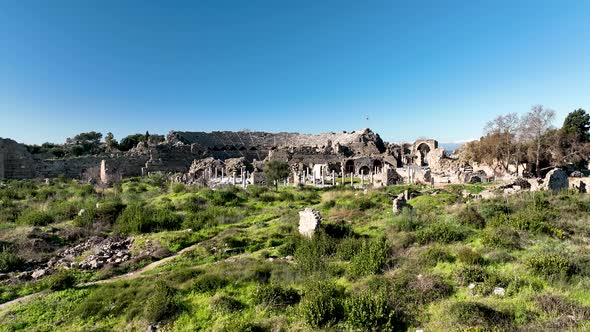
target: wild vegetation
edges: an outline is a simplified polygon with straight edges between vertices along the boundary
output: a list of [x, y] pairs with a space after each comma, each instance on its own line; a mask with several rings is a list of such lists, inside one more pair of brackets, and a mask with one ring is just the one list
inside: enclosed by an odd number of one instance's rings
[[[146, 246], [156, 246], [170, 253], [198, 244], [175, 258], [132, 278], [84, 286], [84, 282], [103, 279], [139, 268], [160, 257], [138, 257], [115, 268], [108, 266], [96, 271], [68, 269], [28, 282], [0, 281], [0, 302], [6, 302], [27, 294], [42, 292], [30, 300], [0, 309], [0, 331], [33, 330], [144, 330], [151, 324], [172, 331], [263, 331], [312, 330], [395, 331], [406, 330], [445, 331], [581, 330], [590, 328], [590, 253], [588, 249], [590, 196], [573, 193], [528, 192], [505, 198], [469, 201], [460, 194], [462, 190], [478, 192], [484, 184], [450, 186], [440, 190], [423, 187], [395, 186], [363, 192], [337, 187], [331, 189], [280, 187], [278, 191], [264, 187], [232, 188], [215, 190], [167, 184], [161, 177], [131, 178], [98, 192], [91, 186], [64, 179], [52, 179], [49, 184], [35, 181], [8, 181], [0, 191], [0, 273], [23, 270], [92, 235], [122, 235], [134, 237], [133, 252], [140, 253]], [[320, 229], [310, 240], [297, 233], [299, 209], [312, 206], [325, 217]], [[414, 207], [394, 216], [389, 194], [397, 194], [406, 189], [421, 194], [408, 202]]]

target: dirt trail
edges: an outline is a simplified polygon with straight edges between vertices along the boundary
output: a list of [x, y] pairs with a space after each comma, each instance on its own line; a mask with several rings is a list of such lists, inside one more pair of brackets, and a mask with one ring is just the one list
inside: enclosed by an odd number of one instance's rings
[[[185, 252], [189, 251], [199, 246], [199, 242], [183, 249], [172, 255], [151, 263], [147, 265], [140, 269], [127, 273], [127, 274], [115, 276], [110, 278], [91, 282], [84, 283], [74, 286], [77, 287], [84, 287], [99, 284], [103, 284], [113, 282], [120, 280], [127, 280], [137, 278], [141, 276], [145, 272], [152, 270], [157, 267], [181, 255]], [[7, 308], [13, 305], [26, 303], [36, 298], [49, 293], [48, 291], [40, 291], [42, 292], [35, 293], [20, 297], [10, 301], [0, 304], [0, 312]]]

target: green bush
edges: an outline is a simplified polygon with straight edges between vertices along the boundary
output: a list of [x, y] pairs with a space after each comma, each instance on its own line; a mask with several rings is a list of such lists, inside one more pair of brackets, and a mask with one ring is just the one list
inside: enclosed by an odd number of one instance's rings
[[297, 267], [304, 273], [309, 273], [323, 271], [325, 268], [325, 259], [331, 256], [334, 252], [336, 248], [336, 244], [334, 240], [322, 231], [315, 233], [312, 239], [302, 239], [298, 245], [294, 255], [294, 257], [297, 263]]
[[54, 291], [64, 290], [73, 287], [76, 283], [76, 277], [72, 270], [60, 270], [49, 278], [47, 282], [48, 288]]
[[459, 212], [457, 216], [457, 220], [460, 224], [470, 226], [481, 229], [485, 227], [486, 222], [483, 216], [472, 206], [468, 206], [463, 209]]
[[211, 190], [205, 192], [206, 197], [213, 205], [220, 206], [237, 206], [241, 205], [244, 200], [244, 198], [239, 195], [240, 191], [237, 187], [232, 187], [227, 189]]
[[485, 201], [481, 204], [479, 209], [480, 213], [485, 219], [485, 220], [489, 220], [497, 216], [501, 215], [510, 214], [512, 210], [506, 203], [500, 200], [494, 200], [490, 201]]
[[471, 283], [482, 282], [489, 278], [489, 274], [483, 267], [475, 265], [470, 265], [459, 268], [456, 272], [457, 281], [460, 285], [465, 286]]
[[254, 294], [254, 300], [256, 304], [263, 305], [272, 308], [279, 308], [288, 306], [296, 304], [300, 301], [300, 297], [299, 293], [295, 290], [291, 288], [285, 288], [280, 285], [264, 285], [258, 286]]
[[340, 241], [337, 247], [336, 256], [340, 259], [347, 261], [351, 260], [355, 255], [360, 250], [363, 245], [363, 240], [358, 238], [352, 237], [347, 237]]
[[119, 200], [112, 199], [114, 200], [107, 200], [97, 203], [97, 207], [93, 207], [85, 210], [85, 212], [80, 215], [77, 215], [74, 220], [74, 224], [80, 227], [89, 227], [96, 223], [102, 225], [113, 225], [116, 221], [118, 217], [122, 212], [125, 208], [125, 205]]
[[415, 231], [423, 227], [426, 223], [419, 213], [413, 210], [409, 209], [403, 209], [401, 214], [394, 217], [393, 221], [392, 226], [397, 232], [401, 231], [410, 232]]
[[390, 249], [385, 239], [381, 238], [382, 239], [373, 239], [364, 241], [358, 253], [354, 255], [351, 261], [350, 271], [353, 276], [363, 276], [381, 272], [388, 262]]
[[179, 216], [172, 211], [162, 208], [151, 208], [137, 204], [133, 204], [126, 207], [117, 219], [115, 226], [115, 230], [120, 233], [127, 234], [132, 234], [147, 233], [157, 231], [179, 229], [181, 222]]
[[423, 264], [430, 266], [436, 266], [440, 262], [454, 262], [455, 258], [447, 249], [439, 245], [429, 246], [421, 255], [420, 260]]
[[482, 242], [485, 246], [493, 247], [511, 249], [516, 249], [520, 248], [520, 237], [517, 231], [511, 228], [503, 226], [498, 227], [485, 229], [481, 236]]
[[241, 310], [244, 306], [240, 301], [230, 296], [226, 295], [217, 295], [211, 299], [210, 306], [213, 312], [216, 312], [222, 314], [227, 314]]
[[222, 288], [228, 284], [228, 280], [215, 274], [202, 274], [197, 277], [192, 285], [192, 289], [200, 293], [212, 292]]
[[466, 232], [457, 225], [453, 223], [445, 221], [441, 221], [439, 222], [434, 222], [430, 224], [426, 227], [417, 231], [416, 236], [417, 241], [423, 244], [431, 242], [445, 243], [449, 243], [463, 240], [466, 236]]
[[160, 280], [156, 284], [153, 292], [145, 305], [145, 318], [151, 323], [156, 323], [161, 321], [174, 315], [179, 308], [175, 298], [176, 290], [167, 285], [165, 282]]
[[569, 277], [575, 274], [576, 266], [564, 255], [553, 253], [540, 253], [530, 256], [526, 262], [527, 266], [536, 274], [550, 278], [559, 277]]
[[449, 318], [456, 324], [455, 327], [462, 327], [477, 328], [481, 331], [500, 331], [508, 329], [512, 330], [512, 323], [513, 315], [496, 310], [484, 304], [476, 302], [454, 302], [448, 309]]
[[485, 263], [485, 261], [483, 257], [478, 253], [474, 251], [471, 247], [467, 246], [463, 246], [458, 249], [457, 253], [457, 257], [460, 262], [471, 265], [481, 265]]
[[6, 273], [16, 271], [24, 262], [24, 260], [15, 254], [7, 248], [2, 246], [0, 249], [0, 273]]
[[306, 289], [302, 300], [299, 305], [299, 312], [304, 321], [313, 328], [319, 328], [332, 326], [342, 319], [343, 315], [343, 311], [342, 304], [340, 299], [342, 294], [333, 284], [323, 281], [315, 282]]
[[45, 212], [33, 210], [28, 210], [19, 215], [17, 222], [18, 224], [32, 226], [45, 226], [53, 222], [53, 217], [49, 214]]
[[376, 293], [365, 291], [358, 294], [354, 294], [344, 301], [344, 310], [347, 324], [352, 328], [364, 331], [396, 331], [401, 330], [405, 327], [402, 322], [398, 314], [389, 300], [386, 292], [380, 290]]

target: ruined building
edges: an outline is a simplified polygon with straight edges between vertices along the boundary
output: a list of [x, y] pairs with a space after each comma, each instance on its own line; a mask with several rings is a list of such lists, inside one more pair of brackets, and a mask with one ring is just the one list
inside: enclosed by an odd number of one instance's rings
[[223, 172], [228, 176], [244, 171], [261, 173], [263, 160], [280, 160], [288, 162], [293, 172], [293, 181], [302, 174], [320, 177], [327, 174], [370, 176], [381, 177], [379, 181], [385, 185], [404, 177], [418, 181], [431, 181], [429, 168], [440, 169], [446, 160], [452, 163], [436, 140], [419, 140], [412, 144], [394, 144], [384, 142], [379, 135], [367, 128], [359, 131], [318, 134], [276, 133], [241, 131], [188, 132], [170, 131], [165, 142], [157, 144], [141, 143], [129, 152], [115, 152], [101, 155], [56, 159], [46, 159], [28, 152], [24, 146], [10, 139], [0, 139], [0, 178], [49, 178], [61, 175], [72, 178], [81, 178], [91, 173], [104, 181], [109, 178], [145, 175], [154, 172], [185, 174], [195, 176], [210, 175], [214, 167], [216, 174]]

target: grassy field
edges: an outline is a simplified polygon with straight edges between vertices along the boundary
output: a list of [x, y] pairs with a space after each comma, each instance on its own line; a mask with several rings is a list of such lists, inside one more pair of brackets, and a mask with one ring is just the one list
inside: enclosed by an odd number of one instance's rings
[[[132, 271], [158, 258], [151, 257], [92, 272], [72, 270], [60, 272], [35, 282], [0, 282], [0, 303], [39, 291], [45, 291], [31, 301], [0, 310], [0, 331], [144, 331], [152, 324], [166, 331], [389, 331], [558, 331], [571, 330], [590, 331], [590, 196], [566, 192], [555, 194], [536, 192], [489, 200], [469, 201], [461, 195], [464, 190], [474, 193], [484, 190], [482, 185], [449, 186], [444, 188], [397, 186], [365, 191], [346, 188], [281, 188], [278, 192], [262, 187], [211, 190], [166, 183], [162, 178], [131, 178], [99, 193], [91, 186], [57, 178], [48, 185], [34, 181], [9, 181], [0, 191], [0, 272], [16, 271], [27, 261], [45, 261], [61, 248], [75, 244], [90, 236], [122, 234], [134, 237], [133, 251], [139, 253], [145, 246], [157, 246], [173, 253], [196, 244], [192, 249], [132, 279], [81, 287], [74, 285]], [[309, 206], [320, 211], [325, 221], [311, 240], [298, 236], [298, 211]], [[413, 208], [394, 216], [390, 196], [407, 189], [420, 195], [409, 202]], [[32, 243], [44, 250], [31, 249]], [[87, 211], [78, 217], [80, 209]]]

